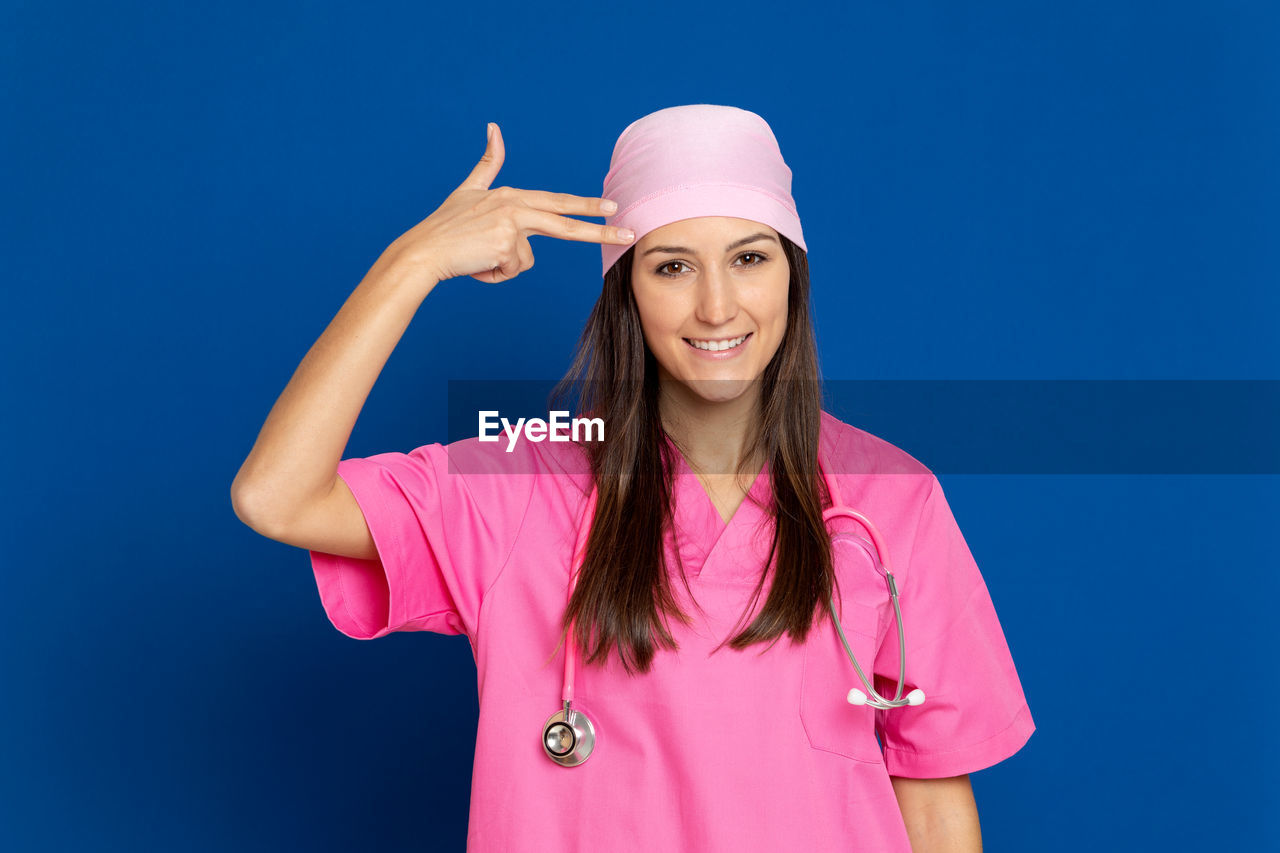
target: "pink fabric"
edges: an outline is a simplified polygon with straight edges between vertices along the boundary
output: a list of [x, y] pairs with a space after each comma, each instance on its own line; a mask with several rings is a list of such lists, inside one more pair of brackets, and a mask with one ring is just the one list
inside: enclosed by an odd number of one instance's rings
[[[310, 552], [321, 601], [335, 628], [359, 640], [415, 629], [468, 635], [478, 670], [479, 710], [468, 841], [468, 851], [637, 851], [911, 850], [889, 776], [944, 777], [978, 771], [1016, 753], [1035, 727], [990, 596], [935, 476], [899, 448], [823, 413], [822, 451], [848, 503], [879, 526], [895, 564], [907, 637], [907, 686], [927, 692], [925, 705], [886, 712], [848, 705], [844, 694], [860, 683], [829, 620], [819, 623], [803, 646], [784, 637], [771, 648], [710, 651], [738, 622], [767, 550], [770, 516], [752, 501], [769, 498], [767, 466], [727, 526], [684, 461], [674, 486], [678, 540], [699, 610], [675, 583], [693, 625], [673, 623], [679, 651], [659, 650], [651, 673], [629, 678], [613, 660], [603, 669], [578, 664], [576, 705], [593, 719], [599, 739], [594, 753], [584, 765], [567, 769], [550, 762], [539, 745], [543, 723], [559, 707], [564, 649], [556, 650], [577, 520], [590, 484], [582, 455], [572, 444], [522, 443], [514, 453], [473, 440], [343, 460], [338, 470], [364, 511], [381, 558], [369, 561]], [[897, 638], [885, 585], [860, 547], [837, 535], [834, 540], [843, 625], [864, 672], [873, 665], [879, 691], [889, 693], [897, 677]], [[833, 526], [863, 535], [856, 522], [840, 518]], [[572, 806], [549, 814], [548, 795]]]
[[[703, 104], [664, 108], [632, 122], [617, 139], [601, 196], [618, 202], [618, 210], [604, 224], [633, 229], [637, 241], [654, 229], [678, 220], [707, 216], [735, 217], [765, 223], [806, 250], [798, 214], [791, 193], [792, 172], [784, 161], [772, 129], [758, 114], [735, 107]], [[631, 247], [627, 245], [602, 244], [603, 275]]]

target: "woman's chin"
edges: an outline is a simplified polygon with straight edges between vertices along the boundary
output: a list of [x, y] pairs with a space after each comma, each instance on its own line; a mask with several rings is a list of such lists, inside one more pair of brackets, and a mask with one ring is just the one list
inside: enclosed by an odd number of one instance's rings
[[754, 384], [754, 380], [748, 379], [726, 379], [716, 378], [707, 379], [686, 380], [683, 384], [698, 398], [708, 404], [718, 404], [729, 403], [739, 399], [750, 391]]

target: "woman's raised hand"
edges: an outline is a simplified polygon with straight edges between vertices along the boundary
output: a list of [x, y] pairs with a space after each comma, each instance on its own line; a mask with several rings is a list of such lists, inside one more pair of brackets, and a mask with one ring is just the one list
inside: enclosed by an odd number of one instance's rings
[[466, 274], [487, 284], [508, 281], [535, 264], [528, 236], [534, 234], [584, 242], [630, 244], [635, 236], [617, 228], [574, 219], [570, 215], [602, 217], [614, 213], [613, 203], [601, 198], [507, 187], [489, 188], [504, 163], [505, 149], [497, 123], [491, 125], [486, 152], [467, 178], [451, 193], [436, 211], [395, 240], [391, 246], [401, 255], [424, 267], [439, 281]]

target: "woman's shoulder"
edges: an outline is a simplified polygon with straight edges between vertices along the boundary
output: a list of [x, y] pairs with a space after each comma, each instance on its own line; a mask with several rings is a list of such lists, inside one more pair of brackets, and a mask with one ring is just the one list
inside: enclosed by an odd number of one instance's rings
[[904, 450], [882, 438], [845, 422], [824, 410], [821, 414], [820, 444], [824, 466], [829, 466], [832, 473], [847, 475], [914, 475], [931, 478], [933, 473], [928, 467]]
[[821, 440], [823, 470], [834, 478], [834, 484], [839, 491], [839, 501], [872, 515], [884, 535], [890, 539], [913, 536], [939, 487], [936, 476], [928, 467], [906, 451], [883, 438], [844, 422], [824, 411], [822, 415]]

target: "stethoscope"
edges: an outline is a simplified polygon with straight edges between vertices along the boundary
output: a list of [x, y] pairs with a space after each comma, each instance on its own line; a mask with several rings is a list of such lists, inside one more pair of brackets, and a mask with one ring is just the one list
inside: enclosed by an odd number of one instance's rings
[[[847, 693], [849, 704], [886, 710], [922, 704], [926, 695], [918, 688], [902, 696], [905, 680], [905, 641], [898, 592], [888, 557], [888, 550], [879, 531], [867, 517], [844, 505], [834, 478], [822, 471], [833, 505], [823, 512], [824, 523], [840, 515], [856, 520], [869, 532], [874, 543], [875, 554], [864, 538], [848, 534], [847, 538], [863, 547], [877, 569], [883, 573], [894, 608], [897, 627], [900, 665], [896, 694], [893, 699], [886, 699], [878, 693], [856, 660], [836, 612], [833, 594], [828, 602], [832, 618], [846, 653], [867, 692], [855, 687]], [[563, 706], [547, 720], [542, 733], [542, 746], [548, 757], [562, 766], [573, 767], [584, 763], [593, 752], [596, 741], [595, 727], [586, 714], [572, 707], [576, 657], [571, 625], [565, 636], [565, 661], [562, 698]], [[577, 532], [568, 594], [571, 599], [585, 555], [586, 541], [596, 505], [597, 491], [593, 486], [582, 522]]]

